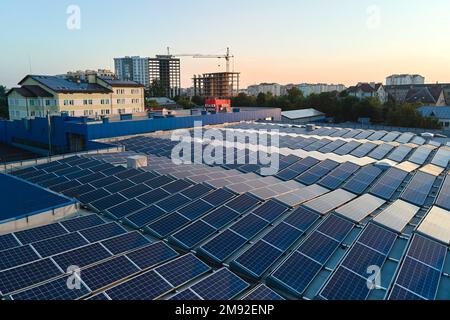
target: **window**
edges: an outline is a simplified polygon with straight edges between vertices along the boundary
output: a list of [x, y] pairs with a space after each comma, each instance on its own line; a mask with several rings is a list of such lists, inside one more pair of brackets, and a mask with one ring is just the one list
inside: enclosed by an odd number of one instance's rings
[[49, 99], [45, 100], [45, 104], [46, 106], [50, 106], [51, 104], [51, 100], [47, 100]]
[[30, 99], [30, 106], [35, 106], [35, 102], [34, 99]]
[[83, 100], [83, 104], [86, 105], [88, 104], [88, 101], [87, 100]]

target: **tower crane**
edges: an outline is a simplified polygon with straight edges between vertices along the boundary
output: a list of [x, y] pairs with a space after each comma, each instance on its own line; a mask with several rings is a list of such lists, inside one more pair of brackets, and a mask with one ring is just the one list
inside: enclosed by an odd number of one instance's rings
[[168, 46], [167, 49], [168, 56], [175, 57], [185, 57], [202, 58], [221, 59], [225, 59], [226, 61], [226, 73], [230, 72], [230, 62], [234, 57], [235, 56], [230, 54], [230, 50], [228, 47], [225, 55], [221, 55], [207, 54], [209, 55], [203, 54], [172, 54], [170, 53], [170, 49]]

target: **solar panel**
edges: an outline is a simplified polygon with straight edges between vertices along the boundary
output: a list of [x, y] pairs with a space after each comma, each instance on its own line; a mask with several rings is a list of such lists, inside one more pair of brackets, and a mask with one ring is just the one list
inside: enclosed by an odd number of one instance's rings
[[99, 212], [101, 212], [113, 207], [123, 202], [127, 201], [127, 199], [119, 194], [113, 194], [108, 196], [107, 196], [98, 200], [94, 201], [90, 203], [90, 206]]
[[317, 228], [317, 232], [318, 231], [340, 242], [342, 242], [348, 234], [353, 228], [354, 224], [344, 219], [332, 214]]
[[95, 291], [105, 287], [118, 281], [126, 278], [140, 271], [140, 269], [124, 256], [120, 256], [115, 258], [101, 263], [93, 266], [89, 268], [82, 270], [81, 277], [84, 283], [93, 291]]
[[401, 145], [395, 149], [389, 156], [388, 159], [391, 160], [395, 161], [399, 163], [403, 161], [404, 161], [407, 156], [411, 151], [413, 148], [408, 146], [402, 145]]
[[147, 230], [151, 233], [157, 237], [161, 239], [166, 237], [183, 226], [190, 222], [190, 220], [176, 212], [171, 214], [161, 218], [161, 219], [154, 222], [147, 226], [146, 230]]
[[367, 284], [367, 280], [361, 277], [345, 268], [339, 267], [330, 280], [321, 291], [320, 295], [324, 298], [328, 300], [364, 300], [369, 296], [370, 290]]
[[230, 229], [234, 231], [241, 236], [248, 240], [252, 238], [266, 227], [268, 226], [269, 222], [253, 214], [250, 214], [234, 224]]
[[303, 255], [298, 252], [294, 252], [269, 278], [270, 283], [274, 283], [277, 285], [281, 285], [283, 289], [298, 297], [300, 297], [312, 281], [322, 268], [320, 264]]
[[102, 245], [104, 245], [112, 254], [116, 255], [144, 246], [150, 243], [150, 240], [145, 237], [139, 232], [135, 231], [118, 236], [117, 237], [102, 241]]
[[172, 259], [178, 256], [178, 253], [166, 244], [163, 242], [158, 242], [146, 246], [142, 248], [133, 251], [125, 255], [133, 262], [133, 263], [143, 270], [149, 268], [153, 267], [160, 264]]
[[426, 199], [430, 193], [436, 179], [433, 175], [422, 172], [417, 172], [410, 182], [407, 187], [403, 192], [401, 196], [402, 199], [416, 205], [421, 206], [425, 203]]
[[439, 149], [433, 158], [431, 162], [433, 164], [439, 166], [443, 168], [447, 168], [448, 165], [450, 160], [450, 150], [448, 147], [444, 147]]
[[90, 242], [95, 242], [99, 241], [120, 235], [126, 233], [126, 230], [121, 226], [114, 222], [104, 224], [80, 231], [80, 234]]
[[39, 255], [33, 250], [31, 246], [27, 245], [28, 246], [23, 246], [9, 249], [4, 251], [0, 251], [0, 271], [19, 266], [30, 262], [35, 261], [40, 259]]
[[12, 269], [10, 269], [0, 272], [0, 295], [6, 295], [31, 286], [36, 285], [48, 279], [61, 275], [62, 273], [54, 263], [49, 259], [44, 259]]
[[343, 189], [347, 190], [355, 194], [362, 194], [382, 172], [382, 170], [372, 165], [363, 168], [357, 172], [355, 176], [348, 181], [343, 187]]
[[397, 300], [401, 301], [416, 300], [424, 300], [424, 299], [405, 289], [397, 285], [395, 285], [391, 292], [390, 297], [389, 295], [389, 300]]
[[78, 182], [74, 180], [66, 182], [57, 185], [55, 186], [50, 187], [51, 190], [55, 192], [61, 193], [65, 191], [66, 190], [68, 190], [81, 186], [81, 183]]
[[192, 200], [180, 194], [176, 194], [169, 197], [163, 201], [158, 201], [157, 205], [166, 212], [170, 212], [187, 204]]
[[321, 179], [318, 184], [331, 190], [335, 190], [359, 169], [361, 167], [357, 165], [350, 162], [346, 162], [339, 166], [326, 176]]
[[350, 154], [356, 157], [358, 157], [360, 158], [365, 156], [378, 146], [377, 144], [372, 143], [368, 142], [370, 143], [364, 143], [353, 151]]
[[216, 229], [211, 226], [205, 222], [201, 220], [195, 222], [187, 227], [172, 235], [172, 240], [175, 240], [175, 243], [185, 249], [190, 250], [216, 232]]
[[170, 196], [170, 193], [167, 192], [160, 188], [153, 190], [138, 197], [137, 199], [147, 205], [150, 205]]
[[304, 233], [300, 230], [295, 228], [290, 225], [283, 222], [274, 228], [267, 234], [263, 238], [263, 240], [269, 243], [280, 250], [285, 251], [289, 249]]
[[332, 152], [338, 155], [346, 155], [350, 153], [361, 145], [362, 144], [356, 141], [351, 141]]
[[206, 202], [200, 199], [178, 210], [179, 213], [190, 220], [194, 220], [197, 219], [205, 214], [215, 207]]
[[284, 220], [284, 223], [286, 223], [304, 232], [306, 232], [320, 217], [321, 216], [316, 213], [315, 213], [308, 209], [303, 207], [300, 207], [296, 209]]
[[394, 233], [372, 223], [369, 223], [363, 232], [358, 240], [358, 242], [363, 244], [385, 255], [388, 255], [392, 248], [397, 238], [397, 234]]
[[280, 301], [285, 300], [285, 299], [265, 285], [260, 285], [243, 298], [242, 300], [251, 301]]
[[111, 194], [107, 191], [103, 189], [98, 189], [84, 194], [77, 197], [80, 202], [84, 204], [88, 204], [90, 203], [106, 197], [110, 195]]
[[215, 191], [206, 195], [207, 196], [202, 197], [203, 200], [213, 205], [214, 206], [220, 206], [234, 197], [234, 194], [224, 189], [219, 189]]
[[207, 277], [191, 287], [190, 289], [194, 292], [204, 300], [231, 300], [248, 288], [249, 284], [236, 275], [225, 268], [223, 268], [218, 271]]
[[152, 270], [105, 291], [108, 296], [113, 300], [123, 300], [127, 301], [136, 300], [152, 300], [157, 298], [174, 288], [170, 285], [159, 275], [154, 271]]
[[114, 175], [120, 179], [128, 179], [138, 175], [142, 173], [143, 172], [136, 169], [126, 169]]
[[314, 260], [324, 265], [339, 246], [339, 242], [317, 232], [313, 232], [307, 240], [303, 242], [301, 246], [298, 248], [298, 252], [300, 252]]
[[23, 244], [27, 244], [65, 234], [67, 234], [67, 232], [60, 224], [57, 223], [44, 226], [17, 232], [14, 233], [18, 240]]
[[318, 150], [319, 152], [324, 153], [330, 153], [338, 149], [347, 143], [346, 141], [342, 140], [335, 140], [335, 141]]
[[173, 287], [177, 287], [186, 283], [192, 280], [209, 271], [210, 267], [191, 254], [186, 255], [171, 261], [155, 269], [155, 271], [170, 283]]
[[63, 271], [67, 272], [68, 268], [72, 266], [76, 266], [80, 268], [87, 266], [105, 259], [111, 257], [111, 254], [102, 246], [98, 243], [93, 244], [54, 256], [52, 258]]
[[420, 236], [416, 235], [413, 240], [410, 247], [408, 252], [408, 256], [412, 257], [423, 263], [436, 269], [441, 270], [444, 264], [445, 259], [447, 251], [446, 247], [436, 242]]
[[293, 179], [309, 169], [320, 162], [320, 161], [314, 158], [310, 157], [309, 157], [295, 163], [289, 167], [279, 172], [276, 176], [278, 178], [282, 180], [287, 181]]
[[390, 200], [391, 198], [407, 176], [408, 176], [408, 172], [395, 168], [390, 168], [383, 176], [375, 185], [371, 188], [370, 193], [386, 200]]
[[437, 198], [436, 205], [440, 207], [445, 209], [450, 210], [450, 175], [448, 175], [445, 180], [442, 186], [438, 196]]
[[116, 193], [125, 190], [134, 186], [135, 184], [129, 180], [121, 180], [121, 181], [111, 184], [103, 188], [106, 190], [111, 193]]
[[77, 300], [90, 293], [90, 290], [85, 286], [83, 282], [80, 282], [80, 287], [76, 289], [72, 289], [67, 286], [69, 280], [70, 282], [70, 275], [62, 278], [56, 279], [41, 285], [21, 292], [11, 296], [12, 300], [25, 301], [34, 301], [39, 300], [52, 301], [73, 300]]
[[77, 179], [79, 183], [85, 184], [90, 183], [96, 181], [105, 177], [105, 175], [100, 172], [96, 172], [91, 174], [90, 174], [83, 177]]
[[283, 253], [282, 251], [278, 249], [264, 241], [260, 240], [253, 245], [232, 262], [231, 266], [233, 270], [236, 266], [238, 270], [243, 269], [244, 272], [249, 275], [259, 280], [262, 276], [278, 258], [280, 258]]
[[204, 254], [211, 259], [221, 262], [235, 252], [247, 242], [247, 240], [241, 236], [230, 230], [225, 230], [224, 232], [215, 237], [199, 249], [197, 253]]
[[13, 234], [7, 234], [3, 235], [0, 235], [0, 251], [6, 250], [9, 249], [20, 246], [20, 244]]
[[121, 181], [117, 177], [111, 176], [107, 176], [107, 177], [100, 179], [90, 183], [93, 187], [98, 188], [103, 188], [110, 185]]
[[129, 180], [136, 184], [140, 184], [155, 178], [158, 176], [154, 173], [150, 172], [145, 172], [129, 178], [127, 179]]
[[279, 218], [279, 217], [289, 209], [285, 206], [275, 201], [271, 200], [256, 208], [252, 213], [270, 222], [272, 222]]
[[83, 238], [79, 233], [75, 233], [68, 234], [45, 240], [38, 242], [32, 244], [33, 248], [38, 252], [40, 256], [44, 258], [47, 257], [77, 248], [88, 244], [88, 241]]
[[[342, 265], [348, 269], [353, 271], [363, 277], [367, 278], [371, 275], [368, 271], [371, 266], [375, 266], [382, 267], [386, 259], [386, 256], [380, 253], [358, 243], [357, 242], [352, 248], [342, 263]], [[352, 286], [355, 284], [349, 283], [348, 286]]]
[[374, 159], [379, 160], [383, 159], [395, 148], [393, 145], [387, 144], [382, 144], [379, 146], [371, 152], [368, 156]]
[[154, 205], [152, 205], [134, 213], [128, 216], [124, 219], [124, 222], [129, 224], [136, 228], [140, 228], [158, 219], [166, 214], [166, 212]]
[[139, 210], [145, 207], [145, 205], [141, 202], [135, 199], [131, 199], [131, 200], [126, 201], [119, 204], [113, 207], [108, 209], [106, 213], [111, 217], [116, 220], [118, 220]]
[[151, 191], [152, 189], [144, 184], [139, 184], [132, 187], [121, 191], [120, 194], [129, 199], [132, 199], [142, 195], [146, 193]]
[[64, 177], [59, 177], [55, 178], [41, 182], [38, 184], [46, 188], [50, 188], [51, 187], [68, 181], [69, 180]]
[[424, 164], [427, 159], [433, 150], [433, 149], [428, 146], [422, 146], [418, 148], [417, 148], [414, 152], [409, 159], [409, 161], [420, 165]]
[[150, 180], [144, 183], [148, 186], [154, 189], [155, 189], [170, 183], [174, 181], [174, 179], [163, 175]]
[[304, 173], [295, 179], [298, 181], [306, 185], [311, 185], [315, 183], [334, 169], [339, 165], [337, 162], [330, 160], [326, 160], [321, 162]]
[[221, 206], [204, 217], [202, 220], [217, 229], [223, 228], [223, 227], [239, 217], [240, 215], [239, 213], [225, 206]]

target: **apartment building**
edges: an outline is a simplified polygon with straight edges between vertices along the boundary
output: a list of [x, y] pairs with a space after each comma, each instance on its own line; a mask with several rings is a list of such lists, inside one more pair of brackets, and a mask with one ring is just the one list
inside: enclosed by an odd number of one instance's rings
[[360, 82], [355, 86], [351, 87], [346, 90], [350, 96], [354, 96], [360, 99], [369, 98], [378, 98], [381, 103], [387, 102], [388, 98], [388, 94], [385, 89], [382, 83], [373, 83], [375, 82], [368, 83], [364, 83]]
[[395, 74], [397, 75], [392, 75], [386, 78], [386, 85], [388, 86], [409, 85], [420, 85], [425, 83], [425, 78], [422, 76], [417, 74], [411, 75], [413, 74]]
[[23, 80], [19, 82], [20, 87], [14, 88], [7, 92], [10, 119], [15, 120], [25, 118], [40, 117], [44, 117], [48, 114], [53, 115], [58, 115], [62, 113], [66, 113], [71, 116], [88, 116], [93, 117], [114, 115], [128, 113], [137, 113], [145, 111], [144, 96], [144, 86], [132, 81], [125, 81], [108, 78], [99, 78], [95, 75], [89, 75], [87, 81], [75, 81], [54, 76], [34, 75], [27, 75]]
[[133, 81], [141, 84], [148, 88], [151, 83], [151, 79], [149, 77], [149, 57], [143, 57], [135, 56], [131, 57], [127, 56], [122, 58], [114, 58], [115, 68], [115, 73], [117, 78], [121, 80]]
[[247, 89], [248, 95], [253, 96], [257, 96], [261, 93], [270, 93], [274, 96], [281, 96], [281, 90], [282, 86], [280, 84], [276, 83], [260, 83], [262, 84], [249, 86]]

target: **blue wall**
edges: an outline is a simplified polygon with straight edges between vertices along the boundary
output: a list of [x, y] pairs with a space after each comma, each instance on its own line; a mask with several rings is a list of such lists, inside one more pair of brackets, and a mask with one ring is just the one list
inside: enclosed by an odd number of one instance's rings
[[[273, 118], [275, 122], [281, 120], [281, 109], [252, 108], [252, 109], [234, 113], [222, 113], [211, 115], [164, 118], [122, 121], [115, 121], [107, 123], [97, 122], [89, 122], [84, 118], [75, 118], [64, 116], [52, 117], [52, 133], [51, 137], [53, 149], [67, 150], [69, 148], [68, 133], [77, 134], [83, 137], [86, 145], [92, 147], [90, 140], [109, 138], [131, 135], [149, 133], [157, 131], [169, 130], [173, 130], [193, 127], [195, 121], [202, 121], [203, 125], [212, 125], [233, 122], [257, 120], [262, 120], [266, 118]], [[32, 120], [0, 121], [0, 141], [9, 144], [21, 144], [20, 141], [26, 141], [28, 145], [34, 145], [43, 147], [48, 145], [48, 120], [45, 118], [37, 118]]]

